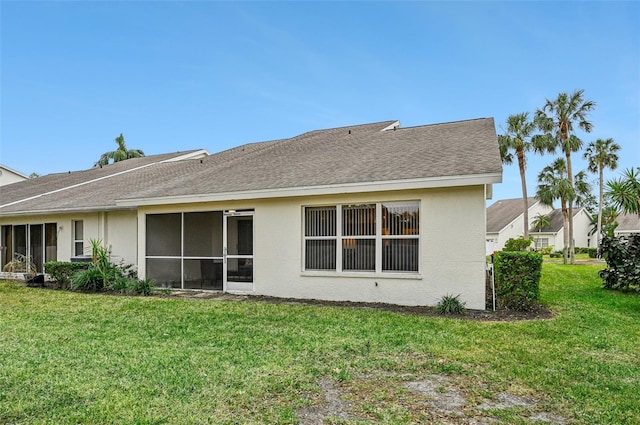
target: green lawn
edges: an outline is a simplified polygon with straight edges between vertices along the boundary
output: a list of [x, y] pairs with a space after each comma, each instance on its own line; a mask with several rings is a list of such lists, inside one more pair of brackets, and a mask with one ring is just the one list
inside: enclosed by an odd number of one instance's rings
[[[599, 424], [640, 424], [640, 296], [602, 290], [595, 265], [568, 266], [544, 263], [541, 298], [557, 315], [551, 320], [513, 322], [489, 322], [414, 316], [376, 310], [249, 302], [93, 295], [27, 288], [22, 285], [0, 281], [0, 424], [74, 424], [78, 423], [167, 424], [297, 423], [296, 410], [323, 401], [318, 381], [326, 377], [350, 394], [355, 419], [328, 418], [330, 423], [422, 423], [433, 420], [419, 397], [402, 389], [401, 382], [435, 374], [446, 376], [456, 383], [471, 405], [506, 391], [536, 399], [542, 408], [566, 418], [566, 423]], [[534, 423], [517, 409], [486, 413], [500, 423]]]

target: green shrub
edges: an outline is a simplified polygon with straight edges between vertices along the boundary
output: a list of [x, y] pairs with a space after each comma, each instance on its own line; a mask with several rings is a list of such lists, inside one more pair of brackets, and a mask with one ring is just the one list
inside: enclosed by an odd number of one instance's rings
[[554, 247], [551, 245], [552, 246], [544, 247], [540, 248], [539, 251], [542, 255], [551, 255], [552, 252]]
[[632, 234], [628, 236], [612, 237], [604, 237], [601, 242], [600, 249], [600, 253], [607, 263], [607, 268], [598, 273], [603, 280], [603, 286], [608, 289], [629, 290], [634, 290], [640, 292], [640, 234]]
[[531, 245], [533, 241], [533, 236], [528, 239], [521, 237], [515, 239], [511, 238], [506, 241], [503, 251], [507, 251], [511, 252], [516, 251], [526, 251]]
[[447, 295], [443, 296], [436, 306], [436, 309], [439, 314], [463, 314], [465, 310], [466, 303], [462, 302], [459, 298], [461, 294], [455, 296], [451, 295]]
[[151, 294], [153, 289], [154, 285], [153, 281], [148, 278], [146, 279], [133, 279], [132, 291], [137, 294], [147, 296]]
[[597, 248], [593, 247], [586, 249], [588, 254], [589, 258], [597, 258], [598, 250]]
[[495, 276], [495, 283], [496, 295], [499, 308], [523, 311], [531, 310], [535, 305], [539, 298], [539, 284], [542, 266], [542, 254], [531, 252], [506, 252], [502, 251], [496, 253], [494, 260]]
[[107, 289], [108, 289], [114, 292], [122, 293], [126, 293], [130, 292], [131, 282], [132, 279], [125, 277], [118, 277], [112, 281]]
[[44, 270], [57, 285], [62, 288], [68, 288], [70, 283], [71, 277], [73, 274], [80, 270], [85, 270], [91, 266], [92, 264], [88, 262], [64, 262], [53, 261], [44, 263]]
[[103, 289], [104, 287], [103, 273], [91, 263], [90, 267], [85, 270], [79, 270], [71, 276], [70, 283], [71, 289], [81, 291], [88, 291], [95, 292]]
[[550, 258], [563, 258], [563, 251], [554, 251], [549, 254]]

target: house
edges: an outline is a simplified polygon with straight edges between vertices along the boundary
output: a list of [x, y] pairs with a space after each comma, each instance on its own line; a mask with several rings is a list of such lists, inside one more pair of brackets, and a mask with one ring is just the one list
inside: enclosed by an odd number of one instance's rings
[[627, 236], [634, 233], [640, 233], [640, 214], [635, 214], [628, 213], [624, 214], [620, 214], [616, 219], [618, 225], [614, 231], [615, 236]]
[[[534, 245], [536, 249], [550, 247], [554, 247], [554, 250], [562, 250], [564, 246], [564, 223], [561, 209], [555, 209], [547, 214], [551, 225], [540, 228], [529, 228], [530, 235], [534, 237]], [[585, 208], [579, 207], [573, 208], [574, 218], [573, 222], [574, 228], [574, 247], [590, 247], [594, 241], [595, 236], [590, 236], [592, 217]]]
[[502, 169], [493, 119], [488, 118], [404, 128], [392, 121], [313, 131], [287, 139], [247, 144], [213, 155], [200, 151], [135, 158], [88, 170], [44, 176], [9, 186], [0, 199], [0, 222], [2, 233], [2, 264], [9, 260], [12, 252], [29, 253], [39, 266], [49, 260], [67, 261], [86, 252], [90, 239], [100, 239], [109, 247], [113, 260], [136, 265], [140, 277], [152, 278], [159, 285], [170, 288], [200, 289], [294, 298], [388, 303], [404, 305], [434, 305], [446, 294], [459, 293], [469, 308], [485, 309], [485, 206], [493, 184], [501, 182]]
[[[523, 202], [521, 197], [516, 199], [499, 200], [487, 208], [487, 232], [486, 237], [487, 253], [502, 250], [509, 239], [523, 237], [524, 233], [523, 212]], [[561, 210], [543, 205], [535, 198], [531, 197], [527, 199], [529, 207], [529, 233], [534, 239], [534, 246], [537, 248], [553, 246], [560, 251], [564, 245], [564, 224]], [[576, 247], [589, 247], [591, 243], [590, 231], [591, 217], [585, 208], [575, 207], [573, 211], [574, 215], [574, 239]], [[532, 224], [539, 214], [548, 216], [552, 225], [541, 229], [533, 228]]]
[[[502, 250], [509, 239], [522, 237], [524, 235], [523, 202], [523, 198], [517, 198], [513, 199], [498, 200], [486, 209], [486, 235], [487, 253]], [[528, 210], [529, 227], [538, 214], [545, 215], [553, 211], [552, 207], [543, 205], [540, 201], [532, 197], [527, 198]]]
[[0, 164], [0, 186], [2, 186], [21, 181], [27, 180], [28, 176], [20, 172], [10, 168], [4, 165]]

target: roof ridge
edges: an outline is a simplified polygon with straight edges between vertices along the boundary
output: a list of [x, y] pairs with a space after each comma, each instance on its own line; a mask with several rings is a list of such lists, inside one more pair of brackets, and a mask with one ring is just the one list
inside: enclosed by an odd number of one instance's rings
[[438, 123], [426, 124], [413, 126], [399, 127], [398, 126], [397, 130], [403, 130], [419, 128], [439, 126], [440, 125], [457, 124], [465, 122], [470, 122], [484, 120], [493, 120], [493, 117], [479, 117], [481, 118], [476, 118], [460, 120], [442, 122]]

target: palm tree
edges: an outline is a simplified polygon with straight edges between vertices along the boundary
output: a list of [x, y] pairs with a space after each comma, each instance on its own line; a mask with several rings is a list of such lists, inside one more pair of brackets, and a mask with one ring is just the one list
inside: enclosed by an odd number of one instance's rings
[[588, 160], [588, 170], [594, 173], [598, 171], [599, 185], [599, 198], [598, 205], [597, 226], [596, 249], [600, 244], [600, 240], [602, 236], [602, 222], [604, 195], [604, 185], [603, 174], [605, 167], [613, 170], [617, 168], [618, 157], [617, 152], [621, 149], [619, 145], [615, 143], [611, 137], [607, 139], [598, 139], [588, 145], [584, 154], [584, 158]]
[[618, 216], [618, 212], [616, 208], [612, 206], [608, 205], [603, 207], [600, 222], [598, 216], [592, 216], [590, 224], [591, 228], [588, 234], [590, 236], [596, 234], [600, 229], [601, 235], [606, 235], [612, 238], [615, 228], [619, 225], [616, 221]]
[[626, 213], [635, 213], [640, 215], [640, 166], [637, 169], [629, 168], [623, 171], [621, 178], [607, 182], [607, 189], [606, 196], [612, 203], [615, 207]]
[[144, 151], [137, 149], [128, 150], [126, 146], [125, 140], [122, 133], [114, 140], [118, 147], [115, 151], [106, 152], [102, 154], [100, 158], [95, 165], [98, 166], [108, 165], [110, 161], [117, 162], [132, 158], [136, 158], [145, 156]]
[[509, 165], [513, 162], [514, 152], [517, 158], [520, 174], [522, 190], [524, 230], [524, 239], [529, 239], [529, 234], [528, 199], [525, 173], [526, 165], [526, 160], [525, 153], [532, 150], [537, 150], [531, 141], [531, 137], [536, 128], [535, 124], [529, 120], [529, 115], [526, 111], [515, 115], [510, 115], [507, 119], [507, 128], [505, 134], [498, 136], [501, 157], [504, 164]]
[[[595, 102], [583, 99], [584, 90], [577, 90], [570, 94], [560, 93], [556, 99], [552, 100], [547, 99], [543, 108], [536, 111], [535, 120], [537, 125], [544, 133], [544, 145], [550, 152], [554, 152], [556, 148], [560, 148], [565, 155], [569, 186], [573, 189], [573, 176], [571, 158], [571, 153], [579, 151], [582, 146], [582, 141], [574, 134], [574, 125], [587, 133], [591, 132], [593, 126], [591, 122], [587, 121], [587, 115], [595, 108]], [[569, 229], [570, 243], [569, 247], [571, 263], [575, 263], [575, 249], [573, 237], [573, 202], [569, 199]]]
[[567, 169], [565, 160], [561, 158], [557, 158], [551, 165], [544, 167], [538, 176], [538, 186], [536, 196], [540, 201], [544, 205], [552, 207], [555, 200], [560, 200], [564, 226], [563, 227], [564, 242], [563, 251], [563, 260], [565, 264], [568, 262], [568, 248], [567, 243], [569, 238], [568, 229], [569, 214], [568, 209], [568, 202], [572, 195], [572, 189], [567, 176]]
[[[549, 227], [551, 226], [551, 222], [549, 216], [544, 214], [538, 213], [532, 222], [532, 227], [538, 230], [538, 243], [540, 239], [540, 233], [543, 228]], [[537, 242], [534, 246], [539, 249]]]
[[569, 215], [574, 210], [569, 208], [572, 202], [581, 205], [588, 196], [591, 190], [590, 186], [587, 182], [586, 173], [582, 172], [577, 173], [574, 177], [575, 187], [570, 182], [565, 160], [562, 158], [557, 158], [552, 164], [543, 168], [538, 177], [538, 186], [536, 196], [540, 201], [544, 205], [552, 207], [555, 200], [560, 200], [561, 208], [563, 219], [563, 231], [564, 241], [563, 256], [565, 264], [568, 262], [569, 254]]

